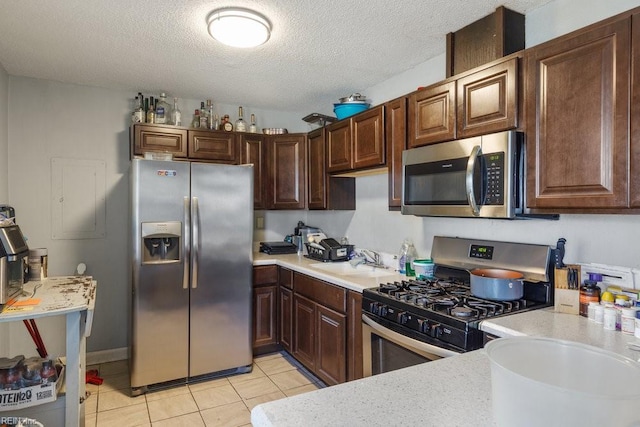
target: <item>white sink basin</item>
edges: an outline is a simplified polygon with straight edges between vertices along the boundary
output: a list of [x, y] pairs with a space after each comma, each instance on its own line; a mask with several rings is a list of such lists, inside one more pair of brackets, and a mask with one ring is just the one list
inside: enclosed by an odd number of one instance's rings
[[328, 262], [330, 263], [318, 263], [310, 264], [310, 267], [335, 274], [347, 276], [372, 277], [388, 276], [396, 274], [393, 270], [381, 268], [376, 268], [372, 266], [360, 264], [354, 268], [349, 262], [340, 262], [334, 263]]

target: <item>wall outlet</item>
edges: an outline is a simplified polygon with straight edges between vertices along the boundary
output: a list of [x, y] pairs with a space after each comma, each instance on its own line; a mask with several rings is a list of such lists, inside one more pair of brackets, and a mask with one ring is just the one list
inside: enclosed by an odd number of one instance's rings
[[260, 230], [265, 228], [265, 218], [261, 216], [255, 218], [255, 228]]

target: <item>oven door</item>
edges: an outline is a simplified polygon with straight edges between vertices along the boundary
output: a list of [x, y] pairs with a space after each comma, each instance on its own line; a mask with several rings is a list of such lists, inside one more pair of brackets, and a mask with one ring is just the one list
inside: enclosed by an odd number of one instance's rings
[[410, 338], [387, 328], [379, 324], [363, 313], [362, 317], [363, 323], [363, 373], [365, 377], [387, 372], [455, 355], [459, 353]]

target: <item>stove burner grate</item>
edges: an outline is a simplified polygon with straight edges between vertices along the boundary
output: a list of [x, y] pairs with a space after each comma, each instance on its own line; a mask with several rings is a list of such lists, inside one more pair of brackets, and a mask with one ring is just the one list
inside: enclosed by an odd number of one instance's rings
[[466, 318], [471, 317], [477, 315], [477, 310], [472, 309], [468, 307], [458, 306], [450, 309], [449, 312], [452, 316], [457, 317]]

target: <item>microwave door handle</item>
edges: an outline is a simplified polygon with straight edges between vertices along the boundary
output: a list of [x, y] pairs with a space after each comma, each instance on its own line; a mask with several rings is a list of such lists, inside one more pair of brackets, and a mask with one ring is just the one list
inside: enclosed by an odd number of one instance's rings
[[190, 203], [189, 197], [184, 197], [183, 200], [184, 229], [183, 232], [183, 259], [182, 263], [183, 269], [183, 289], [188, 289], [189, 285], [189, 268], [191, 255], [190, 248], [191, 243], [190, 239], [191, 233], [190, 208]]
[[479, 145], [475, 145], [472, 150], [467, 164], [466, 175], [466, 181], [465, 179], [466, 187], [467, 199], [470, 206], [472, 210], [473, 216], [480, 216], [480, 209], [475, 198], [474, 187], [474, 181], [473, 177], [476, 164], [478, 158], [481, 154], [481, 148]]

